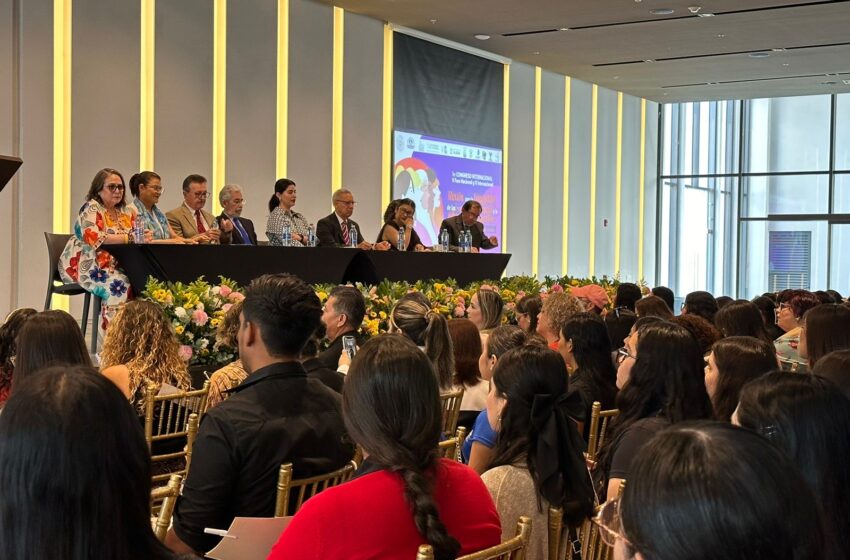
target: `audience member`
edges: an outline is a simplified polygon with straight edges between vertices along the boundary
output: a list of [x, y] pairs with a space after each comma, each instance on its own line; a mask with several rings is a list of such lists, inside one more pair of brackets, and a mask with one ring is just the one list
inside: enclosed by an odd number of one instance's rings
[[600, 314], [606, 309], [610, 302], [607, 292], [601, 286], [594, 284], [574, 287], [570, 289], [570, 295], [578, 299], [584, 311]]
[[378, 235], [376, 243], [388, 242], [391, 250], [398, 250], [399, 244], [399, 232], [404, 228], [402, 243], [405, 251], [422, 251], [426, 250], [413, 226], [416, 205], [412, 200], [405, 198], [392, 201], [386, 209], [383, 217], [384, 223]]
[[634, 456], [654, 434], [668, 426], [685, 420], [706, 419], [712, 416], [711, 404], [705, 389], [703, 355], [694, 337], [682, 326], [664, 321], [641, 325], [626, 343], [627, 358], [618, 370], [617, 386], [620, 390], [615, 401], [621, 413], [610, 423], [610, 434], [601, 451], [599, 463], [602, 473], [607, 473], [609, 498], [616, 496], [621, 482], [630, 478], [631, 468]]
[[252, 281], [246, 291], [238, 334], [239, 354], [249, 375], [239, 386], [233, 389], [229, 398], [207, 412], [202, 421], [193, 449], [192, 466], [175, 508], [173, 524], [165, 541], [175, 552], [202, 553], [214, 547], [221, 538], [203, 533], [205, 528], [227, 528], [235, 517], [267, 517], [273, 515], [275, 504], [274, 491], [280, 464], [292, 462], [295, 477], [302, 478], [338, 469], [353, 456], [353, 448], [343, 440], [345, 432], [340, 409], [340, 396], [318, 380], [310, 378], [297, 360], [308, 339], [320, 324], [321, 305], [312, 288], [296, 277], [286, 274], [262, 275]]
[[532, 334], [537, 332], [538, 316], [542, 306], [542, 300], [538, 294], [524, 296], [516, 303], [515, 314], [518, 326], [526, 332]]
[[213, 243], [230, 244], [233, 225], [229, 220], [222, 220], [220, 224], [212, 214], [204, 209], [209, 194], [206, 177], [196, 174], [189, 174], [182, 183], [182, 189], [184, 201], [180, 206], [168, 212], [166, 216], [173, 232], [178, 236], [191, 241], [202, 244]]
[[[232, 389], [240, 385], [248, 375], [241, 359], [237, 359], [215, 371], [210, 378], [210, 383], [208, 397], [208, 408], [215, 406], [228, 398]], [[216, 346], [234, 349], [238, 352], [238, 333], [240, 325], [240, 315], [242, 311], [242, 301], [233, 304], [226, 312], [217, 330], [216, 337]]]
[[374, 246], [366, 240], [362, 230], [357, 222], [351, 219], [356, 203], [352, 192], [346, 188], [336, 189], [332, 196], [332, 201], [334, 212], [318, 221], [316, 225], [317, 245], [321, 247], [347, 247], [351, 245], [353, 233], [357, 232], [358, 248], [365, 249], [389, 250], [389, 243], [383, 242]]
[[783, 370], [804, 372], [808, 370], [807, 360], [801, 357], [798, 351], [804, 314], [820, 304], [820, 300], [812, 293], [804, 290], [786, 290], [779, 294], [779, 302], [776, 312], [776, 323], [785, 334], [777, 338], [774, 343]]
[[715, 326], [723, 337], [739, 336], [752, 337], [772, 343], [773, 339], [767, 333], [762, 313], [755, 304], [747, 300], [741, 299], [730, 302], [721, 308], [715, 316]]
[[778, 363], [773, 344], [765, 340], [747, 336], [732, 336], [720, 340], [714, 344], [706, 360], [705, 377], [706, 390], [712, 402], [715, 418], [720, 421], [729, 422], [739, 400], [741, 390], [745, 384], [776, 368]]
[[[491, 466], [481, 477], [494, 499], [502, 524], [502, 539], [507, 540], [516, 533], [510, 522], [522, 515], [531, 515], [532, 531], [524, 557], [530, 560], [548, 560], [548, 506], [563, 508], [565, 527], [577, 527], [593, 512], [594, 492], [583, 454], [584, 443], [572, 418], [583, 407], [576, 394], [568, 391], [571, 381], [563, 374], [564, 362], [558, 354], [546, 348], [529, 345], [509, 351], [503, 355], [493, 373], [493, 381], [487, 401], [487, 415], [491, 427], [499, 436]], [[570, 543], [565, 530], [558, 557], [563, 558]], [[596, 323], [605, 331], [597, 318]]]
[[799, 467], [821, 510], [824, 527], [825, 560], [850, 559], [850, 518], [847, 514], [847, 504], [850, 499], [850, 471], [846, 468], [850, 455], [850, 400], [830, 381], [812, 375], [798, 375], [787, 372], [776, 371], [751, 382], [742, 390], [740, 402], [733, 421], [762, 435], [775, 444]]
[[480, 411], [486, 406], [486, 400], [489, 389], [489, 382], [481, 377], [479, 369], [479, 359], [482, 353], [482, 340], [478, 330], [473, 322], [467, 319], [455, 319], [448, 322], [448, 328], [452, 343], [454, 358], [454, 369], [453, 384], [455, 388], [463, 388], [464, 392], [462, 399], [458, 424], [470, 429]]
[[537, 333], [543, 337], [551, 349], [557, 350], [557, 344], [561, 325], [565, 324], [573, 315], [583, 312], [583, 308], [578, 299], [569, 294], [562, 292], [550, 292], [543, 300], [543, 304], [538, 317]]
[[327, 368], [319, 358], [319, 348], [326, 335], [325, 326], [320, 323], [315, 332], [307, 342], [301, 353], [301, 362], [309, 377], [317, 379], [341, 395], [345, 379], [344, 375], [334, 368]]
[[366, 304], [362, 293], [354, 286], [336, 286], [331, 290], [323, 308], [321, 320], [326, 330], [326, 336], [330, 343], [328, 347], [319, 354], [318, 358], [326, 369], [336, 370], [343, 348], [343, 336], [354, 336], [358, 346], [365, 342], [365, 337], [358, 332], [366, 314]]
[[145, 414], [145, 394], [148, 384], [154, 383], [158, 388], [164, 383], [183, 390], [190, 389], [191, 382], [185, 361], [180, 356], [179, 344], [172, 325], [158, 305], [148, 300], [134, 300], [124, 305], [118, 312], [106, 333], [100, 359], [101, 372], [117, 385], [134, 406], [141, 417]]
[[795, 466], [764, 439], [728, 424], [702, 422], [680, 424], [656, 436], [635, 458], [633, 472], [621, 500], [608, 501], [597, 518], [602, 527], [601, 538], [614, 547], [614, 560], [649, 558], [656, 560], [702, 560], [708, 558], [731, 560], [771, 559], [776, 560], [820, 560], [823, 548], [821, 524], [814, 499]]
[[725, 296], [720, 296], [716, 298], [717, 308], [718, 306], [718, 311], [734, 301], [732, 297], [723, 295]]
[[219, 193], [219, 201], [222, 208], [222, 212], [217, 218], [218, 222], [222, 228], [229, 221], [233, 226], [231, 234], [231, 243], [245, 245], [257, 245], [258, 241], [254, 226], [253, 221], [242, 216], [245, 200], [242, 189], [239, 185], [233, 184], [228, 184], [223, 187]]
[[50, 368], [23, 380], [16, 388], [0, 416], [0, 557], [11, 560], [29, 558], [75, 560], [103, 559], [163, 560], [176, 558], [156, 538], [152, 531], [150, 514], [151, 472], [149, 453], [140, 424], [118, 389], [89, 365]]
[[0, 327], [0, 410], [8, 398], [11, 391], [15, 366], [18, 334], [26, 321], [37, 313], [36, 309], [28, 308], [21, 308], [11, 312]]
[[674, 292], [670, 288], [663, 286], [658, 286], [651, 289], [651, 294], [659, 297], [665, 302], [670, 310], [675, 313], [675, 299]]
[[437, 458], [442, 420], [437, 377], [428, 359], [409, 341], [402, 337], [387, 335], [368, 340], [353, 359], [343, 395], [343, 410], [346, 426], [353, 440], [362, 447], [367, 458], [352, 481], [323, 491], [306, 502], [283, 533], [268, 559], [331, 560], [351, 558], [354, 550], [363, 558], [414, 558], [418, 547], [424, 541], [434, 548], [436, 558], [449, 559], [497, 544], [501, 534], [498, 514], [484, 484], [472, 470], [451, 460]]
[[471, 233], [472, 243], [472, 252], [477, 252], [481, 249], [492, 249], [498, 247], [498, 239], [494, 236], [487, 237], [484, 233], [484, 224], [478, 221], [482, 211], [482, 206], [477, 200], [466, 200], [462, 206], [460, 214], [444, 219], [440, 227], [440, 231], [446, 229], [449, 234], [449, 242], [451, 249], [457, 251], [460, 244], [459, 239], [461, 231], [467, 231]]
[[842, 304], [845, 303], [843, 296], [837, 291], [832, 289], [828, 290], [825, 290], [833, 297], [834, 303]]
[[152, 171], [143, 171], [132, 176], [129, 181], [129, 188], [134, 198], [133, 205], [137, 212], [138, 217], [142, 222], [144, 229], [151, 231], [151, 238], [150, 243], [185, 243], [184, 239], [176, 235], [169, 223], [166, 216], [157, 206], [163, 190], [160, 176]]
[[623, 340], [629, 335], [630, 331], [637, 319], [636, 314], [628, 309], [624, 307], [622, 308], [616, 308], [603, 316], [610, 343], [610, 351], [613, 353], [622, 346]]
[[768, 336], [772, 341], [782, 336], [783, 332], [776, 323], [776, 304], [774, 300], [765, 296], [758, 296], [752, 300], [759, 310], [762, 316], [765, 330]]
[[654, 295], [650, 295], [636, 302], [635, 309], [637, 317], [654, 316], [664, 319], [672, 319], [674, 316], [672, 311], [665, 302], [664, 300], [659, 297]]
[[35, 313], [23, 324], [17, 338], [17, 347], [14, 364], [15, 368], [12, 383], [12, 394], [16, 389], [17, 384], [39, 370], [53, 366], [72, 366], [79, 365], [91, 367], [92, 363], [86, 344], [76, 320], [69, 313], [59, 310], [50, 310]]
[[452, 342], [448, 328], [448, 322], [445, 317], [422, 302], [423, 296], [401, 298], [393, 308], [390, 314], [390, 324], [392, 332], [401, 332], [422, 349], [431, 361], [438, 379], [439, 386], [442, 391], [450, 391], [453, 385], [454, 361]]
[[815, 375], [828, 379], [834, 383], [850, 398], [850, 350], [838, 350], [829, 353], [817, 361], [812, 372]]
[[[270, 245], [279, 246], [293, 246], [302, 247], [308, 245], [309, 224], [303, 215], [293, 210], [297, 197], [297, 187], [294, 181], [286, 178], [282, 178], [277, 180], [274, 186], [274, 192], [269, 201], [268, 206], [270, 214], [267, 223], [266, 234]], [[289, 233], [289, 241], [284, 240], [284, 233], [287, 229]]]
[[820, 300], [821, 304], [832, 304], [836, 303], [832, 295], [827, 292], [822, 290], [819, 290], [812, 293]]
[[682, 309], [682, 315], [687, 314], [696, 315], [705, 319], [710, 323], [714, 325], [714, 317], [718, 310], [717, 300], [710, 293], [703, 291], [696, 291], [688, 294], [685, 299]]
[[614, 302], [614, 308], [624, 308], [636, 313], [636, 303], [642, 299], [643, 295], [640, 287], [633, 283], [624, 282], [619, 284], [616, 291]]
[[682, 314], [671, 319], [671, 321], [682, 326], [690, 332], [696, 340], [703, 355], [705, 355], [710, 351], [713, 344], [722, 338], [721, 334], [715, 326], [707, 320], [700, 316], [693, 314]]
[[810, 371], [818, 360], [832, 351], [850, 349], [850, 308], [838, 304], [830, 303], [819, 305], [806, 312], [801, 328], [798, 352], [801, 359], [807, 359]]
[[471, 296], [470, 306], [468, 310], [468, 317], [484, 336], [493, 329], [501, 325], [503, 316], [504, 303], [499, 292], [493, 289], [480, 288]]

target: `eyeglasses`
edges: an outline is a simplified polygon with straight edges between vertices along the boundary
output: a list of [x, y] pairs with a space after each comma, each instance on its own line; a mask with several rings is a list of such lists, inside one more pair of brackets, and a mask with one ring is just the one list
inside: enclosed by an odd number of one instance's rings
[[208, 192], [204, 191], [203, 192], [199, 192], [193, 193], [193, 196], [198, 199], [206, 199], [208, 196]]
[[622, 347], [617, 350], [617, 363], [622, 363], [626, 358], [637, 359], [634, 355], [630, 353], [627, 347]]
[[337, 200], [336, 202], [343, 205], [348, 206], [353, 206], [357, 204], [356, 201], [347, 201]]
[[145, 185], [145, 188], [147, 188], [157, 193], [162, 193], [163, 189], [163, 187], [161, 186], [155, 186]]
[[408, 215], [406, 216], [413, 215], [414, 211], [409, 209], [405, 209], [403, 208], [398, 210], [401, 215]]
[[607, 546], [614, 547], [618, 538], [630, 544], [624, 535], [619, 511], [620, 507], [620, 498], [615, 498], [604, 503], [592, 521], [600, 529], [599, 533], [602, 540]]
[[125, 186], [121, 184], [108, 184], [110, 185], [105, 185], [104, 188], [110, 192], [123, 191], [125, 190]]

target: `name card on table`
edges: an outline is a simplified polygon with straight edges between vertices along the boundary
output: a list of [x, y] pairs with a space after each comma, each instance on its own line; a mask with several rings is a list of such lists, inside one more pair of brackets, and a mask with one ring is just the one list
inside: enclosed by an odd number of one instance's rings
[[292, 516], [285, 517], [261, 518], [236, 517], [227, 531], [206, 528], [205, 533], [223, 536], [221, 542], [206, 554], [206, 557], [218, 560], [265, 560], [282, 533], [291, 520]]

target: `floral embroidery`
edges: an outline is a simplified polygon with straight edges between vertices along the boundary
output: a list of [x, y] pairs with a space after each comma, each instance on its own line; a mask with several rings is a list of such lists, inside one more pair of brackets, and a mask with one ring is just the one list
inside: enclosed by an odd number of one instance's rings
[[103, 269], [108, 269], [111, 265], [111, 256], [108, 252], [104, 251], [97, 251], [96, 258], [97, 266]]
[[102, 283], [106, 281], [107, 277], [107, 272], [99, 267], [93, 267], [89, 273], [90, 278], [95, 282]]
[[96, 212], [95, 227], [96, 225], [97, 229], [102, 231], [104, 228], [104, 220], [103, 216], [100, 212]]
[[111, 295], [116, 296], [121, 296], [127, 291], [128, 287], [121, 279], [116, 279], [112, 281], [109, 287]]
[[100, 235], [98, 231], [92, 228], [86, 228], [83, 234], [83, 242], [89, 245], [94, 246], [98, 240]]

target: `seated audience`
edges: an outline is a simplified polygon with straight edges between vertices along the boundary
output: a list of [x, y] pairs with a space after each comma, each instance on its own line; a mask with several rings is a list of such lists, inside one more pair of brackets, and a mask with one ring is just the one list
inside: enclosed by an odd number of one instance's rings
[[632, 476], [626, 485], [622, 499], [607, 502], [598, 516], [602, 539], [614, 547], [614, 560], [650, 558], [654, 560], [703, 560], [709, 558], [732, 560], [770, 559], [775, 560], [818, 560], [822, 558], [822, 531], [815, 501], [795, 466], [762, 437], [727, 424], [713, 423], [686, 423], [671, 428], [656, 436], [635, 458]]
[[543, 304], [538, 317], [537, 334], [541, 335], [551, 349], [557, 350], [557, 344], [561, 325], [565, 324], [573, 315], [583, 312], [583, 308], [578, 299], [568, 294], [561, 292], [550, 292], [543, 300]]
[[689, 314], [701, 317], [713, 325], [715, 316], [718, 310], [717, 300], [710, 293], [703, 291], [696, 291], [688, 294], [684, 301], [681, 314], [684, 315]]
[[411, 342], [400, 336], [385, 335], [367, 341], [352, 361], [343, 396], [343, 412], [347, 429], [354, 441], [363, 448], [366, 459], [352, 481], [325, 490], [305, 503], [283, 533], [269, 556], [269, 560], [342, 560], [356, 556], [364, 558], [414, 558], [420, 544], [427, 543], [433, 547], [437, 558], [452, 558], [495, 545], [500, 541], [501, 529], [495, 506], [480, 478], [470, 469], [451, 460], [437, 458], [442, 419], [436, 375], [429, 361]]
[[587, 284], [589, 285], [575, 287], [571, 288], [570, 295], [577, 298], [582, 306], [584, 311], [599, 314], [603, 312], [610, 303], [608, 295], [604, 288], [595, 284]]
[[357, 223], [351, 219], [356, 204], [353, 194], [350, 190], [343, 188], [335, 191], [332, 196], [334, 212], [328, 216], [319, 220], [316, 225], [317, 245], [321, 247], [346, 247], [350, 246], [353, 230], [357, 232], [358, 248], [365, 249], [387, 250], [391, 247], [388, 242], [383, 242], [373, 245], [365, 239], [363, 231]]
[[36, 309], [28, 308], [21, 308], [9, 313], [0, 329], [0, 410], [8, 398], [11, 390], [15, 366], [18, 334], [26, 321], [37, 313]]
[[182, 243], [186, 241], [174, 232], [166, 216], [157, 205], [162, 194], [163, 188], [160, 176], [152, 171], [143, 171], [132, 176], [129, 181], [129, 188], [134, 198], [132, 203], [145, 229], [151, 231], [151, 238], [150, 243]]
[[[208, 397], [208, 408], [215, 406], [228, 398], [232, 389], [240, 385], [248, 375], [241, 359], [237, 359], [215, 371], [210, 378], [210, 383]], [[240, 325], [240, 316], [242, 309], [242, 301], [232, 305], [225, 314], [217, 330], [216, 337], [216, 346], [222, 346], [238, 350], [238, 342], [237, 337]]]
[[672, 311], [667, 305], [664, 300], [659, 297], [654, 295], [651, 295], [636, 302], [635, 309], [637, 317], [654, 316], [664, 319], [672, 319], [674, 316]]
[[[497, 435], [490, 426], [485, 409], [480, 412], [462, 447], [462, 459], [474, 470], [480, 474], [488, 468], [493, 456], [493, 449], [496, 443]], [[479, 369], [482, 379], [490, 382], [493, 370], [500, 357], [509, 350], [522, 346], [528, 340], [528, 334], [518, 327], [510, 325], [503, 325], [493, 330], [488, 338], [482, 342], [482, 351], [479, 361]]]
[[729, 296], [720, 296], [716, 298], [717, 305], [718, 307], [718, 311], [721, 309], [734, 301], [734, 299]]
[[829, 353], [817, 361], [812, 371], [814, 375], [828, 379], [834, 383], [850, 398], [850, 350], [838, 350]]
[[542, 300], [538, 294], [524, 296], [516, 303], [515, 314], [518, 326], [523, 329], [526, 333], [533, 334], [537, 332], [538, 316], [542, 306]]
[[[575, 394], [568, 391], [570, 382], [563, 374], [564, 362], [558, 354], [546, 348], [528, 345], [505, 353], [493, 372], [493, 380], [487, 404], [488, 421], [499, 436], [491, 466], [481, 477], [492, 495], [502, 521], [502, 540], [511, 539], [516, 532], [509, 521], [526, 514], [532, 518], [532, 531], [524, 558], [531, 560], [548, 560], [548, 506], [562, 508], [565, 528], [576, 528], [593, 513], [594, 491], [583, 455], [584, 443], [572, 418], [576, 409], [582, 407]], [[564, 530], [558, 558], [564, 558], [571, 541]]]
[[[275, 181], [274, 192], [269, 201], [268, 206], [270, 214], [267, 223], [266, 234], [270, 245], [277, 246], [292, 246], [301, 247], [309, 245], [309, 223], [303, 215], [293, 210], [297, 197], [297, 187], [294, 181], [286, 178], [282, 178]], [[290, 240], [285, 242], [283, 234], [288, 228]]]
[[454, 372], [453, 381], [454, 387], [464, 389], [460, 410], [458, 425], [466, 427], [468, 432], [480, 411], [485, 408], [487, 395], [489, 390], [489, 382], [481, 377], [479, 369], [479, 361], [482, 351], [482, 341], [478, 330], [471, 320], [465, 319], [455, 319], [448, 322], [448, 327], [454, 355]]
[[806, 312], [801, 329], [798, 352], [801, 359], [807, 359], [810, 371], [820, 359], [832, 351], [850, 349], [850, 308], [837, 304], [830, 303], [819, 305]]
[[821, 304], [832, 304], [836, 303], [832, 295], [827, 292], [822, 290], [817, 291], [813, 292], [818, 299], [820, 300]]
[[376, 243], [388, 242], [391, 250], [398, 250], [399, 242], [399, 230], [404, 227], [403, 246], [405, 251], [422, 251], [426, 250], [413, 226], [414, 222], [415, 204], [412, 200], [405, 198], [392, 201], [386, 209], [383, 217], [384, 223], [378, 235]]
[[721, 334], [712, 323], [700, 316], [693, 314], [682, 314], [671, 319], [671, 322], [681, 325], [691, 333], [699, 344], [700, 350], [704, 356], [710, 351], [713, 344], [722, 338]]
[[725, 422], [729, 422], [739, 400], [741, 390], [745, 384], [777, 368], [778, 362], [773, 344], [764, 340], [747, 336], [732, 336], [720, 340], [714, 344], [706, 360], [705, 375], [706, 389], [713, 406], [715, 419]]
[[391, 332], [399, 332], [403, 334], [424, 351], [433, 364], [441, 391], [450, 391], [453, 385], [454, 361], [452, 342], [448, 328], [448, 322], [444, 316], [430, 308], [430, 304], [422, 303], [429, 301], [422, 295], [409, 294], [397, 302], [390, 314], [390, 324]]
[[482, 334], [482, 338], [488, 334], [491, 330], [501, 325], [504, 311], [504, 303], [498, 291], [491, 289], [480, 288], [472, 295], [469, 308], [467, 312], [468, 317], [479, 330]]
[[642, 299], [643, 295], [640, 287], [633, 283], [626, 282], [618, 284], [614, 301], [614, 309], [618, 308], [627, 309], [632, 312], [636, 312], [636, 303]]
[[675, 313], [675, 296], [673, 290], [667, 287], [663, 286], [658, 286], [651, 289], [651, 294], [659, 297], [665, 302], [670, 310]]
[[610, 343], [610, 350], [613, 354], [622, 345], [622, 341], [628, 336], [630, 331], [637, 319], [636, 314], [623, 306], [622, 308], [616, 308], [603, 315], [604, 322]]
[[478, 221], [482, 211], [481, 203], [475, 200], [467, 200], [463, 204], [459, 215], [449, 217], [443, 220], [440, 227], [440, 231], [446, 229], [449, 234], [449, 244], [452, 250], [457, 251], [460, 244], [459, 240], [461, 231], [471, 231], [472, 243], [472, 252], [478, 252], [482, 249], [492, 249], [498, 247], [498, 239], [494, 236], [487, 237], [484, 233], [484, 224]]
[[207, 180], [202, 175], [190, 174], [183, 180], [182, 189], [184, 201], [182, 205], [168, 212], [166, 216], [173, 231], [177, 236], [196, 243], [206, 244], [213, 243], [229, 244], [232, 238], [233, 224], [228, 220], [217, 221], [213, 214], [204, 209], [208, 196]]
[[12, 380], [12, 394], [19, 382], [42, 369], [53, 366], [92, 366], [92, 362], [79, 326], [74, 318], [66, 312], [59, 310], [50, 310], [35, 313], [24, 323], [18, 335], [14, 366], [14, 376]]
[[353, 449], [345, 440], [339, 395], [319, 381], [308, 377], [298, 358], [305, 344], [320, 323], [321, 305], [312, 288], [296, 277], [286, 274], [268, 274], [253, 280], [246, 290], [238, 334], [239, 354], [249, 375], [241, 384], [233, 389], [229, 398], [207, 412], [202, 421], [193, 449], [192, 466], [175, 508], [173, 524], [165, 541], [174, 551], [185, 553], [203, 553], [216, 546], [221, 537], [204, 534], [204, 528], [228, 528], [235, 517], [269, 517], [275, 509], [275, 489], [280, 464], [292, 462], [296, 479], [336, 470], [353, 457]]
[[825, 290], [833, 297], [834, 303], [841, 304], [845, 303], [844, 297], [837, 291], [832, 289], [828, 290]]
[[24, 379], [16, 388], [0, 416], [0, 557], [11, 560], [29, 558], [75, 560], [103, 559], [166, 560], [177, 558], [157, 540], [152, 530], [150, 513], [151, 469], [148, 450], [140, 424], [118, 389], [89, 366], [65, 366], [46, 369]]
[[191, 382], [186, 364], [180, 355], [179, 343], [170, 322], [158, 305], [148, 300], [134, 300], [124, 305], [118, 312], [106, 333], [100, 359], [101, 372], [116, 384], [134, 406], [140, 416], [145, 416], [145, 391], [150, 382], [159, 387], [164, 383], [182, 390], [190, 389]]
[[565, 362], [569, 373], [570, 391], [578, 393], [582, 404], [581, 414], [573, 418], [582, 425], [583, 436], [588, 439], [592, 407], [595, 400], [600, 402], [603, 410], [614, 409], [617, 392], [616, 381], [616, 372], [611, 355], [610, 348], [611, 344], [603, 320], [593, 313], [581, 313], [574, 316], [561, 327], [558, 350]]
[[328, 347], [319, 354], [318, 358], [324, 367], [330, 369], [336, 369], [343, 349], [343, 336], [354, 336], [358, 346], [365, 342], [365, 337], [358, 332], [366, 314], [366, 306], [364, 298], [360, 290], [352, 286], [336, 286], [330, 292], [327, 300], [324, 305], [321, 319], [326, 331], [326, 336], [330, 343]]
[[801, 357], [798, 351], [804, 314], [820, 304], [820, 300], [812, 293], [804, 290], [785, 290], [779, 294], [779, 301], [776, 313], [776, 323], [784, 333], [774, 341], [777, 353], [782, 369], [789, 371], [804, 372], [808, 370], [807, 360]]
[[719, 310], [715, 316], [715, 325], [723, 337], [752, 337], [772, 343], [773, 339], [767, 333], [761, 311], [755, 304], [747, 300], [740, 299], [730, 302]]
[[252, 245], [256, 246], [258, 242], [253, 222], [249, 219], [242, 216], [245, 200], [242, 188], [238, 185], [230, 184], [224, 186], [219, 193], [219, 199], [222, 209], [222, 213], [216, 218], [222, 227], [228, 221], [232, 223], [233, 227], [231, 234], [231, 244]]
[[783, 332], [776, 323], [776, 302], [771, 298], [764, 296], [759, 296], [751, 300], [758, 308], [762, 316], [765, 330], [769, 338], [773, 341], [782, 336]]
[[815, 376], [776, 371], [751, 382], [742, 390], [740, 403], [732, 421], [760, 434], [772, 442], [797, 465], [820, 506], [824, 527], [825, 560], [850, 559], [850, 518], [847, 514], [847, 504], [850, 499], [850, 471], [846, 468], [850, 455], [850, 400], [831, 382]]
[[308, 377], [317, 379], [341, 395], [345, 379], [344, 375], [335, 369], [326, 367], [318, 357], [319, 352], [319, 348], [326, 335], [324, 325], [320, 323], [315, 332], [307, 342], [301, 353], [301, 361], [302, 365], [306, 371]]
[[635, 454], [658, 432], [670, 425], [687, 420], [711, 418], [712, 414], [711, 404], [705, 389], [703, 355], [694, 337], [682, 326], [665, 321], [640, 325], [628, 340], [625, 349], [628, 356], [619, 366], [617, 378], [618, 393], [616, 403], [620, 413], [609, 425], [609, 434], [601, 451], [598, 468], [608, 479], [607, 492], [609, 499], [616, 496], [621, 482], [629, 479]]

